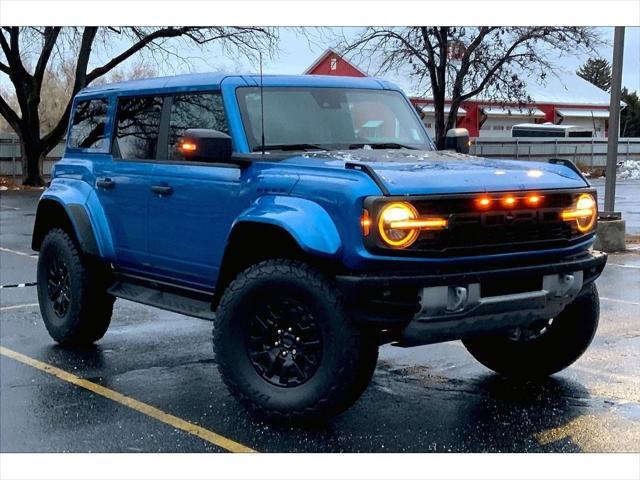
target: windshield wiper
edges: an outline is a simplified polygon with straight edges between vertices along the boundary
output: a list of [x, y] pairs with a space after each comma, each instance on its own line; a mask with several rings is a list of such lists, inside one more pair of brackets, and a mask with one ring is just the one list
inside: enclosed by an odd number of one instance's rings
[[348, 146], [349, 149], [361, 149], [367, 146], [371, 147], [373, 149], [408, 149], [415, 150], [418, 148], [398, 143], [390, 142], [382, 142], [380, 143], [355, 143]]
[[[308, 150], [322, 150], [326, 151], [328, 149], [316, 144], [311, 144], [301, 143], [299, 144], [291, 144], [269, 145], [265, 145], [264, 148], [265, 151], [278, 150], [285, 151]], [[262, 151], [263, 149], [262, 145], [258, 145], [253, 147], [252, 151], [257, 152]]]

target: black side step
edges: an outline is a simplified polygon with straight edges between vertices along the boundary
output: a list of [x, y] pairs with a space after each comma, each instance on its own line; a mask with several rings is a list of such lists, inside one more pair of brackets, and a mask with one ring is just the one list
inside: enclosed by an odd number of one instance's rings
[[211, 308], [211, 300], [214, 294], [196, 293], [191, 290], [151, 281], [142, 281], [137, 277], [116, 276], [116, 279], [107, 291], [114, 296], [182, 314], [207, 320], [213, 320], [215, 315]]

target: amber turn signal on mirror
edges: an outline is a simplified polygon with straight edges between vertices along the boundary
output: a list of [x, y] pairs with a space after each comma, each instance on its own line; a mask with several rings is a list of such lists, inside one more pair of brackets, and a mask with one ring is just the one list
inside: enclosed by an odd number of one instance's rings
[[197, 146], [195, 143], [187, 142], [181, 142], [179, 145], [179, 149], [184, 152], [193, 152], [197, 150]]

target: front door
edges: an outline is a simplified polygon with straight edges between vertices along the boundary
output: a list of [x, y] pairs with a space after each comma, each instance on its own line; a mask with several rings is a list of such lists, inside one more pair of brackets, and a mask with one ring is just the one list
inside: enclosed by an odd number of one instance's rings
[[236, 166], [218, 163], [198, 163], [185, 161], [177, 146], [177, 140], [187, 128], [204, 128], [227, 132], [227, 123], [220, 93], [191, 93], [177, 95], [167, 98], [170, 117], [168, 124], [166, 152], [162, 154], [167, 160], [157, 162], [153, 171], [152, 193], [149, 202], [149, 231], [148, 252], [151, 269], [157, 274], [182, 283], [186, 282], [195, 286], [209, 288], [215, 284], [229, 231], [233, 221], [241, 211], [247, 208], [241, 194], [241, 170]]

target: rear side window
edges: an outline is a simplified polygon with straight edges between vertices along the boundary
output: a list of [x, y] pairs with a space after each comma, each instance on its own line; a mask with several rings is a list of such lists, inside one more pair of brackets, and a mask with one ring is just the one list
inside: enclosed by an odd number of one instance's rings
[[172, 100], [169, 128], [169, 145], [168, 154], [169, 160], [183, 160], [184, 158], [181, 152], [175, 147], [179, 139], [183, 134], [185, 130], [194, 128], [201, 129], [211, 129], [228, 133], [228, 128], [224, 109], [221, 94], [217, 93], [177, 95]]
[[156, 155], [159, 132], [162, 107], [162, 97], [133, 97], [129, 98], [120, 98], [118, 108], [116, 132], [114, 139], [113, 154], [124, 159], [155, 159]]
[[106, 131], [108, 100], [104, 99], [95, 99], [93, 100], [81, 101], [77, 103], [69, 135], [69, 147], [74, 148], [93, 149], [101, 151], [106, 151], [108, 147], [108, 140], [105, 134]]

